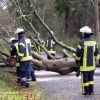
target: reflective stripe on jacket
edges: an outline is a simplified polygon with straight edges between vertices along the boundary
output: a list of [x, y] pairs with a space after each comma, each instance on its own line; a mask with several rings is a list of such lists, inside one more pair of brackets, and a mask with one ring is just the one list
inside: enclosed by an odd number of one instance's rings
[[55, 48], [55, 43], [51, 37], [48, 37], [47, 44], [48, 52], [51, 54], [55, 54], [56, 53]]
[[17, 59], [16, 63], [16, 67], [19, 67], [20, 65], [20, 63], [18, 61], [18, 54], [19, 52], [18, 43], [13, 44], [15, 45], [16, 49], [16, 61]]
[[51, 37], [49, 37], [47, 41], [47, 45], [48, 51], [55, 51], [55, 43]]
[[22, 41], [19, 41], [18, 47], [19, 45], [19, 51], [18, 55], [21, 59], [19, 60], [23, 61], [27, 61], [32, 59], [31, 52], [32, 54], [31, 43], [30, 39], [26, 38], [24, 39], [20, 40]]
[[77, 45], [76, 56], [76, 61], [80, 62], [80, 71], [90, 71], [95, 70], [96, 64], [96, 57], [98, 53], [98, 50], [97, 45], [95, 40], [94, 42], [91, 38], [87, 38], [86, 40], [85, 38], [83, 42], [82, 40], [78, 46]]

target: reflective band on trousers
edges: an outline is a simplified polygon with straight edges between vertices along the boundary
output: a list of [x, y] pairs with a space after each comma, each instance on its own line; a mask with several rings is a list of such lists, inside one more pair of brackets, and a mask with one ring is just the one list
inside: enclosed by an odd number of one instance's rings
[[82, 59], [80, 58], [82, 57], [77, 57], [76, 55], [75, 59], [78, 60]]
[[86, 83], [82, 83], [82, 86], [86, 86], [93, 85], [95, 83], [92, 81], [90, 81]]
[[21, 62], [22, 61], [32, 60], [32, 56], [27, 56], [29, 57], [22, 57], [22, 58]]
[[93, 81], [89, 81], [89, 85], [93, 85], [95, 83]]
[[48, 51], [48, 53], [56, 54], [55, 53], [57, 52], [50, 50], [52, 51]]
[[82, 83], [82, 86], [89, 86], [89, 85], [88, 81], [87, 83]]
[[27, 80], [24, 76], [22, 79], [21, 77], [21, 81], [27, 81]]

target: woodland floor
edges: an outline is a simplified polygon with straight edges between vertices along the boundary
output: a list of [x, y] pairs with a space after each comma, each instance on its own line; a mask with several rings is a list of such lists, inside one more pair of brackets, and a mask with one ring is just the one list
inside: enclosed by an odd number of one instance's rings
[[[7, 100], [9, 99], [6, 98], [10, 98], [11, 95], [12, 97], [12, 94], [19, 96], [17, 98], [13, 96], [13, 97], [14, 98], [8, 100], [40, 100], [41, 100], [42, 95], [43, 96], [42, 92], [40, 88], [37, 84], [37, 82], [31, 82], [30, 87], [30, 88], [25, 89], [21, 88], [21, 86], [16, 83], [16, 76], [13, 74], [7, 73], [9, 72], [4, 72], [0, 70], [0, 100]], [[7, 97], [8, 95], [9, 97]], [[24, 99], [23, 98], [24, 96]], [[14, 99], [15, 98], [17, 99]]]

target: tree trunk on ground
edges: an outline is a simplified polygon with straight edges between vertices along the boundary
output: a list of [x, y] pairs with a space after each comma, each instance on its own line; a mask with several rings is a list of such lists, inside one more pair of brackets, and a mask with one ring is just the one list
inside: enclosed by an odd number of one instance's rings
[[[56, 60], [49, 60], [45, 58], [44, 58], [39, 55], [35, 53], [33, 53], [33, 55], [34, 59], [32, 59], [33, 67], [38, 70], [43, 70], [56, 72], [62, 75], [65, 75], [74, 71], [77, 69], [77, 64], [76, 66], [75, 59], [72, 57], [64, 58]], [[14, 66], [10, 66], [8, 62], [8, 66], [6, 60], [5, 62], [0, 62], [0, 67], [12, 67]], [[96, 65], [97, 63], [97, 66], [100, 66], [97, 61]]]
[[[61, 59], [57, 60], [48, 60], [34, 53], [33, 56], [35, 59], [32, 60], [33, 64], [34, 65], [36, 69], [40, 70], [44, 70], [56, 72], [62, 75], [64, 75], [72, 72], [75, 71], [76, 67], [77, 68], [76, 62], [75, 64], [75, 59], [71, 57]], [[97, 66], [99, 66], [98, 62], [97, 61]]]
[[75, 71], [75, 70], [77, 67], [75, 63], [75, 62], [74, 58], [70, 58], [70, 60], [66, 59], [56, 60], [48, 60], [44, 58], [41, 58], [43, 59], [39, 61], [39, 60], [34, 59], [32, 60], [33, 64], [33, 66], [36, 66], [34, 68], [38, 70], [43, 70], [56, 72], [62, 75], [64, 75], [72, 72]]

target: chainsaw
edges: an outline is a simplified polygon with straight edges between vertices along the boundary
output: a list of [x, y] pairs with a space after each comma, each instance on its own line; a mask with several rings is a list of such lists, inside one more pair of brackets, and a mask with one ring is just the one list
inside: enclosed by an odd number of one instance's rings
[[11, 57], [9, 58], [5, 61], [6, 67], [15, 67], [16, 65], [16, 58], [13, 58]]

